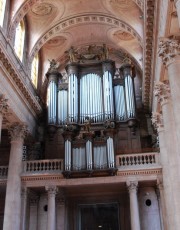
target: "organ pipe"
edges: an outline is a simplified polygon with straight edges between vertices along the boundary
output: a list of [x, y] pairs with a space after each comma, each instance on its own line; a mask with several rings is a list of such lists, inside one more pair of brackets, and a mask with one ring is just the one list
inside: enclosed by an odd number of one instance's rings
[[102, 63], [103, 77], [103, 95], [104, 111], [105, 119], [114, 119], [114, 107], [113, 90], [112, 78], [114, 75], [114, 71], [115, 67], [114, 66], [114, 62], [110, 61], [111, 60], [107, 60]]
[[47, 99], [48, 115], [48, 124], [51, 125], [51, 124], [55, 125], [57, 121], [57, 85], [59, 77], [59, 73], [54, 73], [48, 72], [47, 75], [49, 82], [47, 92]]
[[95, 123], [103, 120], [103, 115], [102, 96], [102, 89], [101, 78], [96, 74], [91, 73], [91, 74], [84, 75], [80, 80], [80, 120], [83, 124], [86, 118], [86, 117], [93, 118], [93, 120]]
[[68, 98], [68, 94], [67, 90], [63, 89], [61, 90], [59, 90], [58, 93], [58, 124], [62, 125], [66, 124], [67, 120], [67, 106]]
[[122, 73], [124, 78], [125, 92], [125, 97], [127, 113], [127, 117], [128, 119], [135, 118], [136, 116], [135, 99], [134, 85], [133, 76], [134, 78], [133, 70], [134, 70], [131, 64], [127, 63], [125, 63], [121, 68], [121, 73]]
[[113, 138], [112, 137], [108, 137], [107, 142], [107, 149], [108, 163], [108, 167], [110, 168], [114, 168], [115, 164], [114, 166], [114, 151]]
[[65, 171], [70, 171], [71, 169], [71, 141], [70, 140], [66, 140], [65, 143]]
[[126, 113], [125, 97], [124, 86], [122, 85], [118, 85], [114, 86], [114, 88], [115, 101], [116, 115], [116, 120], [121, 121], [125, 120], [127, 116]]
[[86, 145], [86, 157], [87, 165], [87, 169], [90, 170], [92, 169], [92, 142], [89, 140], [87, 140]]

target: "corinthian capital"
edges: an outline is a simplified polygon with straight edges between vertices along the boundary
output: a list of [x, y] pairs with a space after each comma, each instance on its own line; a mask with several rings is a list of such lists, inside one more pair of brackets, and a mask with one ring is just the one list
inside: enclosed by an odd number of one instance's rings
[[133, 192], [137, 192], [138, 186], [138, 182], [136, 181], [129, 181], [125, 184], [127, 184], [127, 186], [129, 193]]
[[176, 57], [180, 55], [180, 43], [178, 39], [171, 39], [165, 38], [161, 40], [159, 44], [159, 49], [158, 53], [160, 58], [161, 56], [163, 64], [167, 65], [171, 63], [175, 60]]
[[12, 141], [23, 140], [27, 134], [28, 132], [27, 126], [25, 124], [17, 123], [19, 122], [12, 124], [9, 128], [8, 130], [11, 137], [11, 139]]
[[8, 111], [8, 107], [7, 102], [8, 100], [4, 98], [4, 95], [0, 95], [0, 113], [4, 114], [3, 115]]
[[152, 115], [152, 116], [151, 120], [154, 127], [154, 128], [158, 130], [163, 127], [163, 121], [162, 114], [161, 114], [157, 112], [153, 112]]
[[161, 82], [155, 82], [154, 89], [154, 94], [157, 98], [159, 103], [162, 105], [168, 102], [168, 101], [170, 97], [170, 91], [169, 84]]
[[56, 195], [58, 191], [58, 188], [56, 186], [50, 185], [52, 186], [46, 186], [45, 188], [48, 193], [48, 196], [52, 197]]

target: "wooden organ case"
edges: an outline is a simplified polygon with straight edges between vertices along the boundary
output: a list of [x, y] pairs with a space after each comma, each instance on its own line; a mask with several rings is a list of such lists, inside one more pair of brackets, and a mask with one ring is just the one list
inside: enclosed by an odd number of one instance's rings
[[71, 62], [65, 67], [68, 75], [68, 79], [66, 83], [62, 82], [62, 77], [59, 73], [56, 68], [52, 69], [47, 73], [48, 81], [47, 95], [48, 121], [48, 128], [52, 134], [58, 129], [62, 130], [60, 132], [64, 140], [59, 149], [57, 156], [63, 153], [64, 163], [64, 177], [82, 177], [91, 176], [112, 175], [116, 175], [116, 156], [129, 150], [136, 149], [140, 149], [140, 140], [138, 128], [138, 124], [136, 114], [136, 105], [134, 85], [134, 78], [136, 74], [132, 65], [128, 59], [124, 62], [118, 70], [119, 74], [114, 75], [116, 70], [114, 61], [108, 59], [102, 60], [87, 59], [86, 61], [80, 62]]

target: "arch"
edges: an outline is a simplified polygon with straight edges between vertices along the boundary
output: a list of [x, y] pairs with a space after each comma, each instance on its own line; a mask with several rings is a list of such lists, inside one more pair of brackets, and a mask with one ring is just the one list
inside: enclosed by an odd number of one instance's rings
[[34, 46], [29, 56], [29, 61], [32, 62], [32, 60], [35, 55], [46, 42], [54, 37], [60, 32], [62, 32], [68, 28], [79, 25], [86, 24], [84, 23], [92, 24], [96, 23], [110, 25], [119, 28], [129, 33], [141, 44], [141, 48], [143, 44], [141, 36], [129, 25], [123, 21], [115, 17], [104, 14], [82, 14], [84, 15], [80, 15], [73, 17], [71, 17], [65, 20], [60, 21], [59, 23], [52, 27], [42, 36], [39, 39]]
[[[34, 4], [39, 3], [43, 2], [41, 1], [43, 0], [28, 0], [24, 2], [19, 9], [15, 14], [10, 25], [9, 30], [9, 35], [10, 39], [14, 37], [13, 36], [15, 32], [16, 27], [18, 24], [24, 17], [28, 12], [34, 5]], [[143, 0], [132, 0], [139, 8], [143, 13], [144, 5]]]

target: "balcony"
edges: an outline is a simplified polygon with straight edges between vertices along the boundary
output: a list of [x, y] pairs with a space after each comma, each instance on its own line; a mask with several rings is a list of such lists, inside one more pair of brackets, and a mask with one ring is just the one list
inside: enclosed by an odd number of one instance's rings
[[[85, 169], [81, 170], [77, 170], [75, 171], [76, 175], [75, 177], [82, 178], [82, 177], [93, 176], [98, 176], [115, 175], [115, 174], [120, 175], [119, 173], [123, 172], [123, 173], [132, 171], [136, 172], [144, 170], [157, 170], [161, 169], [161, 165], [159, 159], [159, 153], [155, 152], [151, 152], [149, 153], [141, 153], [127, 154], [123, 154], [116, 156], [116, 168], [107, 168], [91, 170]], [[51, 160], [43, 160], [23, 161], [22, 177], [38, 177], [55, 176], [59, 176], [62, 178], [65, 173], [71, 173], [71, 171], [65, 172], [64, 171], [64, 161], [61, 159], [55, 159]], [[3, 181], [7, 179], [8, 170], [8, 166], [0, 166], [0, 181]], [[114, 173], [113, 175], [112, 172]]]

